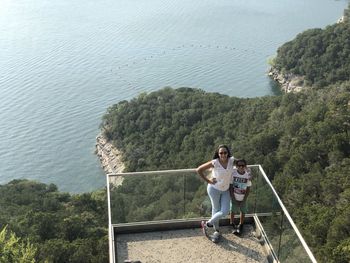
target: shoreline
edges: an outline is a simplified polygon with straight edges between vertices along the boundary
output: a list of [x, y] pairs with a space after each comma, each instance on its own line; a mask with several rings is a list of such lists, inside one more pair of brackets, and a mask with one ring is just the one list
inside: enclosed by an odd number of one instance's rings
[[281, 90], [285, 92], [285, 93], [296, 92], [294, 93], [299, 92], [307, 87], [304, 86], [304, 77], [302, 76], [295, 75], [291, 73], [284, 74], [279, 72], [276, 68], [273, 67], [272, 66], [268, 72], [268, 76], [280, 84]]
[[[124, 163], [121, 161], [122, 155], [121, 151], [120, 151], [113, 145], [100, 133], [96, 138], [96, 154], [98, 157], [102, 168], [105, 172], [106, 175], [112, 173], [121, 173], [124, 171], [125, 167]], [[124, 178], [119, 176], [120, 177], [113, 177], [112, 176], [111, 181], [113, 185], [118, 186], [122, 184]]]

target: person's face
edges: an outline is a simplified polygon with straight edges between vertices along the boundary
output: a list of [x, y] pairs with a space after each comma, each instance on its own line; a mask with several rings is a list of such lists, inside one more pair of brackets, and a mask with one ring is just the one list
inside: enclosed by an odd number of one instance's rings
[[243, 162], [238, 162], [237, 164], [237, 168], [239, 172], [244, 173], [246, 166]]
[[222, 147], [223, 148], [219, 148], [218, 155], [219, 153], [219, 158], [222, 160], [227, 160], [228, 156], [228, 152], [226, 148]]

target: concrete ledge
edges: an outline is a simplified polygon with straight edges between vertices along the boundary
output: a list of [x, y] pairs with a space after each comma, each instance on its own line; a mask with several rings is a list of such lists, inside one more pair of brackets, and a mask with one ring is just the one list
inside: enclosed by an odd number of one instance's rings
[[[139, 222], [116, 224], [112, 224], [114, 231], [115, 235], [119, 234], [128, 233], [137, 233], [146, 232], [161, 231], [181, 229], [195, 228], [199, 228], [202, 220], [208, 220], [208, 218], [195, 218], [191, 219], [177, 219], [169, 220], [153, 221]], [[245, 223], [250, 224], [255, 224], [253, 215], [246, 215]], [[220, 220], [220, 226], [229, 226], [229, 219], [225, 218]], [[238, 217], [235, 217], [235, 220], [238, 220]]]

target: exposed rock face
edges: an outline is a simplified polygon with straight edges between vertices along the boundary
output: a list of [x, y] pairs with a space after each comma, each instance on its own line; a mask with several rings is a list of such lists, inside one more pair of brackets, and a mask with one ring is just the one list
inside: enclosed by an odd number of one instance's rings
[[[125, 167], [121, 160], [121, 152], [116, 148], [109, 142], [104, 138], [102, 134], [99, 134], [96, 138], [96, 153], [99, 158], [102, 167], [106, 174], [113, 173], [122, 173], [125, 168]], [[123, 178], [121, 177], [113, 177], [115, 178], [114, 183], [116, 185], [120, 185], [122, 182]]]
[[302, 76], [298, 76], [291, 73], [285, 74], [280, 73], [278, 70], [272, 67], [269, 71], [268, 75], [280, 84], [281, 86], [282, 91], [287, 92], [285, 93], [293, 92], [297, 92], [301, 91], [304, 87], [304, 77]]
[[337, 21], [337, 24], [342, 23], [344, 23], [346, 19], [346, 17], [345, 16], [341, 16]]

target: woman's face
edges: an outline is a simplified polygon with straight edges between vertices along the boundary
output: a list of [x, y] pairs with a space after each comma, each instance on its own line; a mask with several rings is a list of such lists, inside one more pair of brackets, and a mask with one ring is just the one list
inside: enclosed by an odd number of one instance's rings
[[218, 152], [220, 160], [227, 160], [228, 156], [228, 152], [226, 148], [224, 147], [220, 147], [222, 148], [219, 148]]

